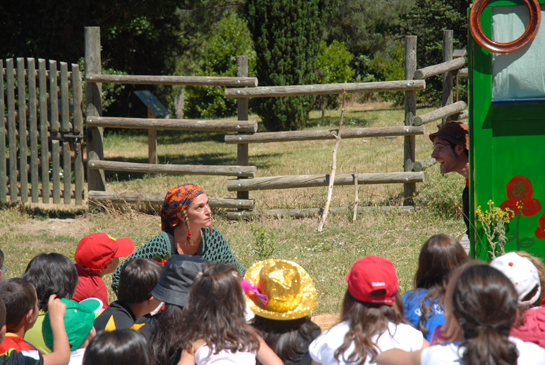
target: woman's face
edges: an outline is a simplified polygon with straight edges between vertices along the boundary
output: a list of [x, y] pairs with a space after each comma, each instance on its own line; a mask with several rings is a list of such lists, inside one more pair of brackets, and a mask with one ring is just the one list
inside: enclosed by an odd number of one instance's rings
[[190, 227], [194, 230], [212, 226], [211, 225], [211, 211], [210, 207], [208, 203], [208, 197], [203, 193], [196, 198], [189, 206], [187, 209], [187, 215], [189, 222]]

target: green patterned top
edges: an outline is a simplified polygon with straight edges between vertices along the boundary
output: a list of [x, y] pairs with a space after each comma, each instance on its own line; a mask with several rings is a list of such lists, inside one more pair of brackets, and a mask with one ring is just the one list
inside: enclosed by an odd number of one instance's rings
[[[216, 263], [235, 264], [241, 276], [245, 276], [246, 270], [236, 259], [223, 235], [214, 227], [211, 233], [206, 228], [202, 230], [202, 240], [199, 249], [195, 255], [202, 257], [211, 263]], [[145, 258], [152, 259], [157, 256], [164, 258], [168, 255], [171, 257], [179, 254], [174, 240], [173, 229], [169, 228], [151, 239], [121, 263], [113, 275], [112, 280], [112, 288], [117, 294], [117, 290], [121, 269], [125, 263], [134, 258]]]

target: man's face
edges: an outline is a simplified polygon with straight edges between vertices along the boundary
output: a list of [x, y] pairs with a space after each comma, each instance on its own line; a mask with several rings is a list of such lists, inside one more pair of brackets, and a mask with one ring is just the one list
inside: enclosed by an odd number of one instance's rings
[[434, 150], [431, 157], [437, 160], [437, 162], [441, 164], [440, 166], [441, 172], [443, 174], [455, 171], [459, 171], [460, 167], [465, 164], [465, 161], [461, 158], [460, 153], [463, 153], [463, 146], [457, 146], [453, 149], [447, 140], [443, 139], [439, 137], [435, 137], [434, 142]]

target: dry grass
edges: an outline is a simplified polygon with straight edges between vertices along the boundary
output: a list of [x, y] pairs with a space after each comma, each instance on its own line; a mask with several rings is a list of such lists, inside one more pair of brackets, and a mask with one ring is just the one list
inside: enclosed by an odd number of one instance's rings
[[[252, 222], [274, 236], [275, 251], [271, 257], [293, 260], [305, 267], [314, 279], [319, 296], [319, 302], [314, 314], [336, 313], [346, 288], [344, 276], [356, 259], [371, 254], [387, 257], [395, 264], [402, 292], [411, 288], [420, 247], [432, 234], [447, 233], [459, 238], [464, 232], [463, 221], [455, 215], [425, 207], [412, 214], [369, 212], [360, 215], [354, 224], [351, 215], [330, 215], [322, 233], [316, 233], [318, 219], [263, 219]], [[0, 209], [0, 229], [3, 239], [2, 249], [6, 255], [7, 277], [20, 276], [32, 256], [42, 252], [59, 252], [72, 258], [78, 240], [91, 232], [104, 231], [115, 237], [131, 237], [139, 247], [160, 231], [160, 218], [156, 215], [146, 215], [127, 208], [121, 210], [106, 206], [102, 211], [65, 211], [61, 205], [58, 211], [16, 206]], [[258, 166], [258, 176], [328, 173], [334, 141], [256, 144], [250, 146], [250, 163]], [[161, 163], [236, 164], [236, 146], [223, 144], [223, 134], [205, 133], [168, 133], [159, 133], [159, 154]], [[392, 139], [379, 138], [359, 139], [346, 139], [341, 142], [338, 159], [338, 173], [351, 173], [356, 165], [359, 172], [402, 171], [403, 149], [403, 137]], [[210, 196], [235, 197], [235, 193], [226, 191], [227, 178], [203, 176], [164, 176], [110, 174], [107, 190], [122, 192], [126, 191], [164, 194], [169, 187], [189, 181], [202, 185]], [[250, 197], [256, 200], [257, 208], [308, 207], [321, 207], [325, 201], [327, 188], [320, 188], [251, 192]], [[247, 267], [258, 259], [255, 250], [255, 241], [249, 221], [228, 221], [225, 212], [219, 209], [215, 214], [214, 224], [224, 235], [241, 263]], [[348, 127], [402, 125], [404, 111], [386, 104], [378, 105], [355, 105], [344, 115]], [[105, 154], [107, 159], [141, 162], [147, 160], [147, 134], [124, 133], [116, 135], [107, 134], [105, 138]], [[464, 180], [450, 174], [443, 178], [439, 174], [436, 166], [426, 172], [427, 182], [416, 187], [425, 192], [427, 205], [446, 194], [436, 187], [447, 186], [451, 198], [460, 197]], [[359, 195], [363, 205], [399, 205], [403, 186], [399, 184], [360, 186]], [[347, 206], [353, 203], [353, 187], [334, 187], [332, 206]], [[417, 137], [417, 158], [425, 158], [432, 150], [427, 135]], [[327, 111], [327, 128], [334, 127], [338, 122], [339, 111]], [[317, 129], [322, 114], [318, 111], [311, 113], [309, 128]]]

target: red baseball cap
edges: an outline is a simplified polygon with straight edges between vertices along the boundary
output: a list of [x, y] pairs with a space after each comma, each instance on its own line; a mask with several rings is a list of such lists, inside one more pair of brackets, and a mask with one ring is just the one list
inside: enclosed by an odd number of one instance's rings
[[134, 242], [129, 238], [116, 239], [105, 233], [93, 233], [80, 240], [76, 249], [74, 259], [86, 269], [94, 272], [98, 272], [115, 258], [129, 256], [134, 250]]
[[[386, 259], [374, 255], [370, 255], [356, 261], [352, 267], [350, 272], [346, 275], [346, 280], [348, 284], [348, 290], [353, 297], [359, 301], [377, 304], [382, 304], [393, 305], [395, 300], [394, 297], [398, 288], [398, 280], [393, 263]], [[370, 295], [374, 292], [380, 290], [385, 290], [384, 295]]]

